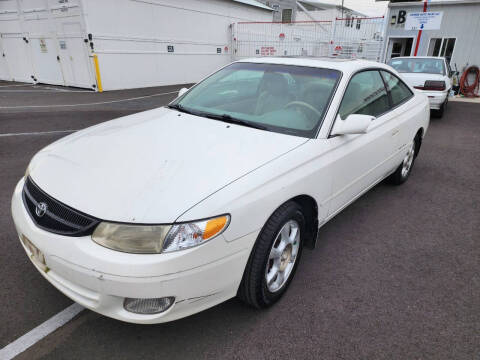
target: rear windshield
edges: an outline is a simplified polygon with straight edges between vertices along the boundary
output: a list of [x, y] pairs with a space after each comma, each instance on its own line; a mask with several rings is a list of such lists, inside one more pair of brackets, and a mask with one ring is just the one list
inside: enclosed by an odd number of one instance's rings
[[401, 73], [421, 73], [438, 74], [445, 75], [444, 65], [444, 61], [442, 59], [422, 58], [395, 58], [389, 61], [389, 65], [393, 67], [396, 70]]
[[179, 106], [184, 110], [206, 117], [228, 117], [239, 120], [252, 126], [260, 126], [269, 131], [280, 132], [305, 137], [315, 137], [317, 130], [321, 123], [337, 83], [341, 75], [339, 71], [331, 69], [286, 65], [238, 62], [231, 64], [212, 75], [197, 85], [183, 96], [176, 100], [171, 104]]

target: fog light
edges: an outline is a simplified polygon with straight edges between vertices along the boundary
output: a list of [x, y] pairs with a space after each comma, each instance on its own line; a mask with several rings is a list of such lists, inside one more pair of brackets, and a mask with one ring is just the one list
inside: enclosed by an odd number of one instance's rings
[[173, 297], [164, 297], [160, 298], [125, 298], [124, 302], [124, 306], [125, 310], [133, 313], [142, 314], [157, 314], [165, 311], [173, 305], [175, 298]]

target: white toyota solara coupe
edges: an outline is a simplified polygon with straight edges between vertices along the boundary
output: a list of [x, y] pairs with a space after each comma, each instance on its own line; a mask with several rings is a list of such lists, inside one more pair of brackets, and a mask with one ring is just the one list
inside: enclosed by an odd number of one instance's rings
[[412, 90], [390, 66], [359, 60], [280, 58], [262, 58], [241, 61], [228, 65], [188, 90], [182, 88], [178, 98], [167, 106], [106, 122], [78, 132], [49, 145], [35, 155], [13, 194], [12, 213], [21, 243], [35, 266], [46, 279], [71, 299], [92, 310], [113, 318], [136, 323], [159, 323], [181, 318], [213, 306], [237, 295], [245, 302], [261, 309], [277, 301], [286, 290], [299, 263], [303, 247], [314, 248], [319, 227], [385, 177], [399, 185], [408, 179], [429, 123], [428, 97]]

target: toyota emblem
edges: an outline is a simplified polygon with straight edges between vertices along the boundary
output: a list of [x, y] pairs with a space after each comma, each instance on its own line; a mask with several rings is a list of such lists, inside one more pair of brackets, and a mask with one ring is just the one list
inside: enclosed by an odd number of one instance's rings
[[36, 215], [39, 217], [43, 217], [45, 214], [48, 208], [48, 206], [47, 204], [43, 202], [38, 202], [40, 203], [37, 203], [35, 210]]

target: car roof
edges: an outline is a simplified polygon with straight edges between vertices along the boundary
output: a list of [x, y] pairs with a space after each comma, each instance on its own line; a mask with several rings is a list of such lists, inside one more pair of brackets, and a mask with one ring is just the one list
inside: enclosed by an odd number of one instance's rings
[[255, 63], [274, 64], [287, 65], [311, 67], [323, 68], [339, 70], [343, 72], [350, 73], [355, 72], [362, 69], [375, 67], [376, 68], [392, 69], [388, 65], [378, 62], [360, 59], [348, 59], [336, 58], [320, 57], [316, 58], [310, 57], [260, 57], [258, 58], [251, 58], [239, 60], [238, 62], [246, 62]]

